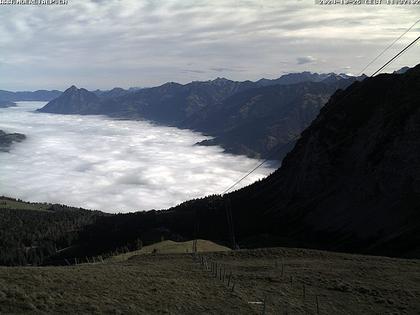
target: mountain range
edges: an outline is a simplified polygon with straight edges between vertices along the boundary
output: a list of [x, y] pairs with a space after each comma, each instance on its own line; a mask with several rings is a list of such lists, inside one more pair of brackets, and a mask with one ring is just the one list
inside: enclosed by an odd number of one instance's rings
[[3, 90], [0, 90], [0, 102], [5, 102], [7, 101], [11, 102], [22, 101], [49, 101], [60, 96], [63, 92], [56, 90], [48, 90], [26, 91], [19, 91], [15, 92]]
[[256, 82], [248, 81], [239, 82], [221, 78], [210, 81], [196, 81], [184, 85], [171, 82], [158, 87], [135, 90], [127, 90], [116, 88], [109, 91], [93, 92], [73, 86], [37, 111], [42, 112], [65, 114], [99, 114], [131, 119], [146, 119], [162, 124], [199, 131], [215, 138], [199, 144], [206, 145], [221, 145], [228, 153], [243, 154], [253, 157], [272, 157], [275, 153], [275, 159], [281, 159], [291, 148], [301, 132], [316, 116], [320, 109], [337, 89], [346, 87], [356, 80], [363, 80], [364, 76], [358, 78], [342, 75], [304, 72], [286, 75], [274, 80], [264, 79]]
[[0, 108], [4, 108], [13, 107], [17, 106], [16, 103], [10, 101], [6, 101], [0, 100]]

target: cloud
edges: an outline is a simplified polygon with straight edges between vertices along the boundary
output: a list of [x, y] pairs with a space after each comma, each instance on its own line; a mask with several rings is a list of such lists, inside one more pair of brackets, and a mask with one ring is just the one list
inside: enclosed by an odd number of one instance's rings
[[[216, 68], [226, 68], [224, 76], [237, 80], [258, 79], [264, 76], [277, 76], [281, 72], [296, 72], [296, 56], [311, 56], [326, 63], [299, 64], [307, 70], [322, 72], [335, 71], [348, 64], [355, 69], [363, 68], [360, 62], [353, 56], [366, 55], [366, 64], [416, 20], [420, 12], [418, 6], [316, 6], [312, 0], [289, 2], [274, 0], [237, 0], [233, 1], [213, 0], [123, 0], [94, 1], [84, 0], [71, 0], [68, 6], [2, 6], [0, 13], [0, 24], [2, 28], [0, 66], [0, 87], [9, 89], [64, 88], [74, 83], [90, 89], [137, 86], [151, 86], [170, 81], [187, 82], [192, 79], [206, 80], [212, 77]], [[407, 54], [392, 66], [396, 68], [417, 63], [416, 54]], [[204, 72], [186, 74], [184, 70], [190, 62], [194, 64], [194, 68]], [[396, 51], [416, 36], [411, 32], [396, 47]], [[395, 52], [391, 50], [384, 60]]]
[[311, 56], [305, 56], [301, 57], [298, 57], [296, 60], [299, 65], [312, 63], [316, 61], [317, 59]]
[[242, 72], [246, 70], [242, 69], [241, 69], [229, 67], [213, 67], [209, 69], [215, 72]]
[[[259, 162], [245, 157], [225, 154], [220, 147], [195, 146], [194, 143], [207, 138], [201, 134], [169, 127], [156, 126], [144, 121], [114, 120], [99, 116], [79, 116], [33, 113], [32, 109], [39, 108], [43, 103], [23, 103], [25, 107], [0, 109], [0, 130], [25, 133], [28, 139], [14, 146], [10, 153], [0, 153], [0, 178], [5, 179], [0, 182], [0, 194], [32, 201], [60, 203], [112, 212], [169, 208], [183, 201], [216, 193], [220, 193]], [[267, 167], [261, 169], [242, 184], [248, 184], [270, 173], [274, 168]]]

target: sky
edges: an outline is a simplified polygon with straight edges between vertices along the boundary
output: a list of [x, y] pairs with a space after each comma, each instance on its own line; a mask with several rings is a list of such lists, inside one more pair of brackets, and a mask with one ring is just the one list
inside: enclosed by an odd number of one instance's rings
[[[184, 83], [196, 80], [206, 80], [223, 77], [235, 80], [256, 80], [262, 78], [276, 78], [285, 73], [302, 71], [347, 73], [356, 74], [384, 48], [420, 18], [420, 5], [320, 5], [311, 0], [131, 0], [68, 0], [68, 6], [33, 6], [5, 5], [0, 7], [0, 25], [2, 32], [0, 38], [0, 89], [12, 90], [65, 89], [73, 84], [90, 89], [108, 89], [114, 87], [147, 87], [159, 85], [169, 81]], [[369, 75], [406, 44], [420, 34], [420, 22], [412, 31], [366, 71]], [[418, 44], [402, 58], [385, 70], [392, 71], [406, 65], [412, 66], [418, 63], [420, 48]]]

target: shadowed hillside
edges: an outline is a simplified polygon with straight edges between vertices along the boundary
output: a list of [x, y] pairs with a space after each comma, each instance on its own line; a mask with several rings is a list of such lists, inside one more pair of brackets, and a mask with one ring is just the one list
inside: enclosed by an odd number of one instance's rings
[[78, 239], [79, 232], [83, 226], [93, 223], [96, 216], [103, 215], [102, 213], [59, 205], [55, 205], [43, 203], [29, 203], [5, 197], [0, 197], [0, 265], [40, 265], [61, 250], [70, 246]]
[[100, 218], [97, 224], [86, 228], [84, 237], [86, 246], [97, 249], [101, 247], [120, 246], [139, 237], [157, 239], [163, 234], [167, 240], [199, 237], [232, 244], [230, 231], [232, 227], [226, 216], [226, 209], [230, 208], [233, 214], [233, 226], [238, 244], [245, 247], [275, 245], [307, 247], [385, 255], [419, 257], [420, 231], [420, 198], [417, 183], [420, 177], [419, 153], [420, 119], [419, 95], [420, 87], [420, 65], [404, 74], [385, 74], [354, 84], [344, 91], [337, 92], [329, 101], [318, 117], [302, 135], [292, 152], [287, 155], [281, 168], [266, 179], [224, 197], [213, 196], [184, 203], [170, 210], [120, 215], [110, 218]]

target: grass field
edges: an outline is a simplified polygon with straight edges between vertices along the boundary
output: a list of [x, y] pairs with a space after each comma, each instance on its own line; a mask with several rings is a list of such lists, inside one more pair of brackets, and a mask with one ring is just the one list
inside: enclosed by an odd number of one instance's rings
[[[132, 257], [137, 255], [152, 254], [152, 253], [159, 254], [170, 254], [193, 253], [193, 241], [179, 242], [175, 242], [170, 240], [166, 240], [161, 242], [146, 246], [145, 246], [140, 250], [130, 252], [111, 257], [107, 260], [116, 261], [124, 261]], [[197, 240], [197, 253], [209, 252], [213, 252], [230, 251], [231, 249], [227, 247], [219, 245], [213, 242], [205, 240]]]
[[12, 200], [9, 199], [4, 197], [0, 197], [0, 209], [6, 209], [23, 210], [44, 211], [48, 211], [48, 209], [50, 205], [45, 203], [32, 203], [20, 201]]
[[[124, 261], [106, 261], [102, 263], [63, 267], [32, 267], [0, 268], [0, 313], [60, 313], [155, 314], [263, 314], [265, 300], [265, 314], [420, 314], [420, 261], [333, 253], [307, 250], [278, 248], [270, 249], [212, 252], [199, 254], [195, 261], [192, 254], [142, 254], [129, 257]], [[199, 262], [204, 257], [210, 264], [216, 262], [226, 270], [226, 274], [232, 273], [231, 284], [227, 286], [227, 276], [223, 282], [210, 271], [205, 270]], [[236, 286], [232, 293], [232, 283]]]

